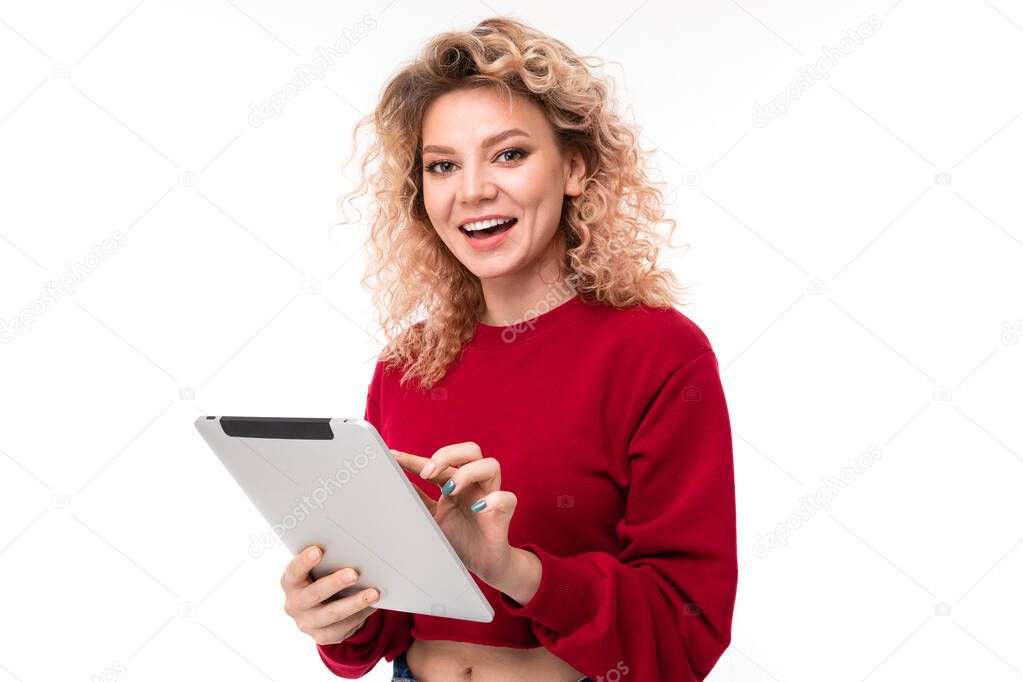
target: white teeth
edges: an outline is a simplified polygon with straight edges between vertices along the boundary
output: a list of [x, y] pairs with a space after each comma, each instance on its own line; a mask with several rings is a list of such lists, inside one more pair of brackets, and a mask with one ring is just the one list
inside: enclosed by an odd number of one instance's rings
[[489, 228], [512, 220], [512, 218], [506, 218], [502, 219], [490, 219], [466, 224], [461, 227], [467, 231], [476, 231]]

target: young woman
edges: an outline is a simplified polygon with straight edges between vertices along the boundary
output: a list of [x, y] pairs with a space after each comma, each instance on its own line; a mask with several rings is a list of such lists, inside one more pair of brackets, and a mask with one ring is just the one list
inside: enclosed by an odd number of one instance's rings
[[568, 46], [517, 21], [495, 17], [466, 32], [441, 33], [388, 84], [372, 117], [378, 142], [362, 161], [363, 193], [368, 163], [379, 162], [370, 180], [376, 204], [371, 230], [371, 263], [362, 284], [371, 283], [388, 341], [369, 386], [365, 418], [378, 429], [495, 610], [493, 622], [483, 623], [372, 608], [371, 589], [343, 599], [324, 601], [353, 581], [340, 571], [312, 582], [308, 573], [323, 553], [313, 546], [296, 556], [282, 576], [286, 610], [312, 638], [327, 669], [344, 678], [361, 677], [383, 658], [394, 663], [394, 680], [703, 680], [729, 644], [737, 581], [735, 498], [730, 425], [715, 354], [704, 332], [672, 305], [684, 290], [669, 270], [658, 268], [659, 224], [676, 225], [664, 216], [661, 194], [647, 178], [635, 131], [613, 112], [608, 88]]

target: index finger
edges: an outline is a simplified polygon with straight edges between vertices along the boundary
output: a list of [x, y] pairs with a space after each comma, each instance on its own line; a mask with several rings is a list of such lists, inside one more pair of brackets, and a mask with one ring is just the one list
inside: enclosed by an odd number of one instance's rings
[[424, 466], [432, 461], [431, 459], [392, 449], [391, 452], [394, 455], [396, 460], [402, 468], [415, 474], [424, 480], [429, 480], [436, 479], [444, 482], [453, 475], [454, 471], [441, 472], [441, 475], [433, 475], [428, 479], [422, 476], [422, 471]]
[[304, 549], [291, 560], [283, 573], [281, 583], [285, 589], [301, 587], [308, 582], [311, 569], [317, 564], [322, 557], [322, 550], [317, 546], [313, 545]]
[[[472, 440], [445, 446], [437, 450], [431, 458], [424, 458], [402, 453], [401, 460], [407, 459], [411, 468], [409, 469], [425, 480], [439, 481], [441, 485], [454, 475], [454, 469], [461, 465], [482, 459], [483, 455], [480, 446]], [[421, 472], [428, 465], [432, 465], [425, 473], [425, 477]]]

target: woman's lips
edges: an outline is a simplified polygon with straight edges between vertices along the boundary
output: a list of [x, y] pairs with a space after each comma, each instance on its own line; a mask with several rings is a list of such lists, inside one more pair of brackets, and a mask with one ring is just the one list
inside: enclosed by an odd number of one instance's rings
[[488, 237], [477, 238], [469, 236], [465, 231], [459, 229], [459, 231], [470, 245], [475, 249], [479, 251], [485, 251], [493, 249], [500, 245], [515, 228], [519, 224], [517, 219], [508, 228], [501, 232]]

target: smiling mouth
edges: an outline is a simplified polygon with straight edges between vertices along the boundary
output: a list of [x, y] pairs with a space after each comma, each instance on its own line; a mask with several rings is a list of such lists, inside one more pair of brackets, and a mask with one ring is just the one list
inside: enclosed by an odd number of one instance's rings
[[471, 231], [467, 230], [463, 227], [458, 228], [462, 233], [467, 235], [471, 239], [482, 239], [496, 235], [506, 231], [517, 223], [517, 218], [512, 219], [487, 229]]

